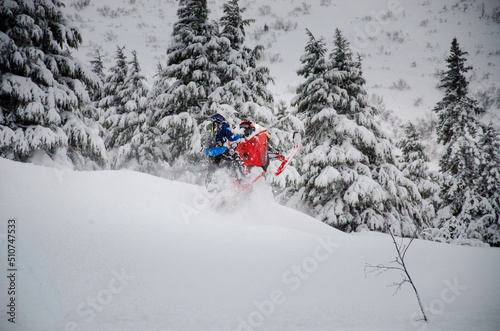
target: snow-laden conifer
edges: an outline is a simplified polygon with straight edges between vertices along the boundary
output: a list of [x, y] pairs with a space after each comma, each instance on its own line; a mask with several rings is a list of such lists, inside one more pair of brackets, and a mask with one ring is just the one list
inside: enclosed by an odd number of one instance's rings
[[325, 49], [321, 40], [317, 40], [309, 33], [310, 40], [301, 59], [303, 66], [298, 73], [306, 78], [306, 82], [299, 86], [294, 102], [305, 119], [305, 143], [301, 169], [303, 176], [302, 198], [315, 216], [325, 222], [343, 230], [352, 231], [360, 226], [383, 231], [388, 223], [396, 234], [413, 235], [421, 197], [415, 184], [403, 175], [396, 165], [392, 144], [382, 131], [376, 120], [377, 110], [368, 105], [359, 58], [354, 60], [348, 43], [342, 35], [341, 31], [337, 29], [335, 36], [335, 46], [328, 59], [324, 59]]
[[400, 168], [405, 176], [416, 184], [422, 199], [422, 209], [421, 216], [424, 227], [432, 226], [432, 222], [435, 216], [436, 209], [439, 207], [439, 185], [431, 174], [427, 164], [429, 160], [425, 152], [422, 144], [420, 135], [411, 121], [405, 128], [405, 135], [398, 143], [398, 147], [402, 150], [402, 155], [400, 161]]
[[99, 86], [99, 79], [90, 69], [71, 56], [71, 50], [78, 47], [82, 40], [79, 31], [70, 25], [61, 9], [63, 3], [57, 0], [47, 1], [16, 0], [1, 2], [0, 11], [0, 155], [14, 160], [29, 161], [36, 155], [47, 154], [53, 158], [57, 155], [68, 155], [77, 168], [104, 166], [107, 160], [104, 144], [91, 118], [87, 118], [82, 110], [90, 101], [87, 88]]
[[104, 66], [102, 58], [100, 53], [97, 49], [94, 59], [90, 61], [92, 69], [92, 70], [97, 76], [100, 79], [101, 83], [98, 87], [94, 88], [91, 88], [90, 93], [90, 97], [93, 102], [98, 101], [102, 98], [103, 94], [103, 84], [106, 78], [104, 71]]
[[444, 144], [444, 151], [439, 161], [440, 169], [443, 174], [443, 179], [440, 191], [440, 196], [443, 202], [443, 208], [438, 212], [437, 229], [434, 229], [431, 236], [439, 240], [468, 244], [483, 240], [485, 229], [485, 220], [495, 213], [492, 203], [478, 185], [480, 175], [481, 157], [481, 152], [478, 142], [483, 129], [475, 115], [482, 112], [476, 101], [469, 97], [467, 89], [468, 83], [464, 75], [470, 68], [465, 66], [465, 57], [466, 53], [461, 50], [455, 37], [451, 46], [450, 54], [446, 60], [448, 68], [441, 81], [441, 85], [445, 90], [445, 97], [434, 107], [439, 119], [437, 130], [438, 142]]
[[166, 79], [164, 70], [160, 63], [158, 63], [154, 81], [147, 97], [147, 101], [148, 105], [146, 111], [146, 120], [141, 129], [145, 134], [144, 139], [141, 144], [139, 156], [140, 162], [140, 171], [159, 176], [164, 175], [165, 168], [166, 152], [161, 141], [161, 131], [154, 125], [153, 118], [153, 113], [155, 110], [153, 103], [159, 95], [168, 89], [170, 85], [168, 79]]
[[[110, 68], [110, 74], [105, 78], [105, 82], [103, 88], [103, 95], [98, 105], [106, 110], [106, 117], [116, 114], [120, 114], [124, 112], [123, 103], [121, 99], [125, 81], [128, 75], [128, 69], [127, 58], [124, 52], [125, 46], [121, 47], [117, 46], [115, 58], [115, 65]], [[106, 146], [110, 146], [108, 141]], [[113, 146], [111, 143], [111, 149]]]
[[[263, 107], [271, 108], [273, 97], [267, 86], [272, 80], [270, 76], [268, 68], [257, 64], [262, 57], [263, 47], [258, 45], [253, 49], [248, 48], [245, 44], [245, 27], [249, 26], [255, 20], [251, 19], [243, 19], [243, 14], [246, 8], [240, 8], [238, 0], [231, 0], [223, 5], [224, 15], [220, 18], [219, 23], [221, 30], [219, 34], [221, 47], [220, 52], [220, 58], [217, 62], [218, 77], [220, 77], [221, 83], [209, 96], [208, 101], [208, 107], [214, 110], [221, 104], [228, 104], [234, 107], [238, 111], [243, 113], [239, 116], [250, 120], [252, 114], [244, 111], [253, 110], [250, 106], [245, 106], [245, 103], [253, 103]], [[261, 119], [255, 118], [256, 122]]]
[[[194, 160], [200, 157], [201, 151], [200, 137], [198, 125], [206, 115], [204, 105], [208, 97], [215, 87], [220, 86], [220, 79], [217, 75], [213, 62], [218, 59], [219, 42], [214, 33], [214, 26], [208, 20], [209, 11], [205, 0], [198, 1], [192, 0], [180, 0], [177, 14], [178, 20], [174, 23], [171, 43], [167, 50], [167, 65], [163, 68], [164, 72], [159, 76], [155, 84], [166, 88], [162, 91], [155, 86], [155, 94], [152, 102], [153, 112], [151, 120], [152, 129], [156, 132], [156, 141], [163, 146], [165, 160], [173, 167], [180, 157]], [[186, 161], [181, 159], [181, 163]]]
[[[144, 145], [148, 137], [147, 107], [148, 103], [147, 96], [149, 91], [139, 65], [136, 51], [132, 51], [132, 59], [128, 64], [127, 75], [124, 80], [123, 85], [117, 95], [120, 104], [115, 105], [117, 111], [110, 115], [106, 119], [106, 124], [109, 129], [107, 142], [108, 140], [111, 155], [113, 156], [112, 163], [112, 168], [121, 168], [125, 167], [134, 169], [141, 170], [144, 149]], [[117, 65], [121, 64], [121, 59], [119, 59]]]
[[103, 124], [104, 118], [104, 109], [98, 105], [100, 101], [103, 97], [105, 77], [104, 69], [104, 65], [99, 51], [97, 51], [93, 60], [90, 61], [92, 72], [97, 75], [99, 85], [97, 84], [88, 87], [90, 102], [86, 104], [82, 107], [82, 112], [84, 116], [92, 121], [92, 127], [98, 132], [100, 137], [104, 140], [107, 134], [107, 131]]
[[478, 190], [482, 196], [487, 198], [492, 207], [491, 214], [483, 216], [483, 220], [485, 229], [484, 240], [491, 245], [496, 246], [500, 246], [500, 134], [496, 128], [490, 123], [489, 125], [484, 127], [483, 132], [478, 142], [480, 153], [480, 159], [478, 171], [479, 178], [477, 182]]
[[[305, 54], [300, 57], [302, 67], [298, 69], [297, 74], [307, 79], [297, 87], [297, 95], [292, 101], [292, 105], [296, 107], [298, 112], [305, 120], [318, 112], [323, 108], [329, 106], [329, 100], [334, 98], [330, 93], [330, 89], [325, 79], [325, 75], [327, 68], [325, 57], [327, 51], [325, 43], [323, 39], [316, 39], [309, 30], [306, 30], [309, 40], [305, 47]], [[310, 135], [306, 131], [306, 140]]]

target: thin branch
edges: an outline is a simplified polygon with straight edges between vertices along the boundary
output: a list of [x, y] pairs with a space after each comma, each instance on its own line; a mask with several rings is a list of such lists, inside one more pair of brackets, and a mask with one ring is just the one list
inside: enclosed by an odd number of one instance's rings
[[412, 237], [403, 252], [403, 259], [405, 258], [406, 254], [406, 253], [408, 250], [408, 249], [415, 238], [413, 237]]
[[390, 286], [389, 284], [388, 287], [396, 287], [396, 289], [394, 293], [393, 292], [393, 297], [399, 290], [400, 292], [401, 288], [404, 284], [409, 282], [409, 280], [407, 278], [403, 277], [402, 281], [398, 283], [397, 282], [393, 282]]
[[412, 279], [408, 271], [404, 260], [404, 256], [409, 246], [413, 240], [413, 237], [412, 239], [406, 248], [403, 255], [402, 255], [400, 250], [397, 247], [396, 241], [394, 236], [390, 228], [389, 227], [389, 232], [391, 236], [396, 247], [397, 252], [401, 263], [402, 268], [403, 268], [409, 283], [411, 284], [417, 298], [418, 303], [424, 319], [426, 321], [428, 321], [427, 317], [424, 311], [420, 296]]
[[[395, 267], [385, 266], [380, 264], [378, 265], [374, 265], [366, 264], [365, 267], [365, 278], [367, 274], [368, 273], [372, 273], [379, 272], [375, 274], [377, 275], [381, 275], [380, 274], [384, 273], [389, 270], [396, 270], [403, 271], [404, 273], [404, 269], [400, 267]], [[370, 271], [368, 271], [366, 270], [369, 269], [374, 269]]]
[[416, 237], [412, 237], [406, 246], [404, 243], [404, 238], [402, 238], [399, 245], [390, 227], [388, 227], [388, 231], [393, 241], [397, 254], [395, 260], [390, 262], [390, 264], [396, 264], [399, 266], [389, 266], [381, 264], [377, 265], [365, 264], [365, 278], [367, 274], [367, 268], [368, 269], [374, 269], [368, 272], [369, 273], [376, 273], [377, 276], [389, 270], [396, 270], [402, 272], [402, 280], [399, 282], [394, 282], [388, 286], [392, 286], [397, 287], [393, 295], [400, 291], [402, 287], [405, 283], [410, 283], [415, 293], [423, 318], [423, 320], [427, 322], [428, 320], [424, 310], [423, 305], [421, 301], [420, 296], [412, 279], [406, 266], [405, 260], [406, 254], [413, 241]]

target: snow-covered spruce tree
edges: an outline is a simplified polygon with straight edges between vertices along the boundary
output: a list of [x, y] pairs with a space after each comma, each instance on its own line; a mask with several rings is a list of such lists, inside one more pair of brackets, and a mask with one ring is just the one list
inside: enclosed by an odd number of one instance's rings
[[271, 77], [269, 68], [264, 66], [259, 66], [258, 63], [263, 57], [264, 46], [258, 45], [248, 53], [247, 57], [248, 61], [248, 67], [249, 69], [245, 76], [246, 94], [248, 100], [257, 104], [266, 106], [267, 107], [271, 107], [271, 105], [274, 101], [274, 97], [267, 87], [271, 83], [275, 83]]
[[103, 111], [101, 119], [102, 124], [105, 130], [105, 144], [112, 161], [116, 153], [116, 150], [125, 139], [120, 139], [120, 135], [126, 123], [116, 124], [121, 122], [119, 119], [126, 115], [125, 100], [122, 100], [125, 81], [128, 75], [128, 65], [126, 56], [124, 52], [125, 46], [121, 47], [117, 46], [115, 58], [116, 62], [110, 69], [110, 74], [106, 76], [104, 85], [102, 91], [102, 96], [97, 107]]
[[90, 61], [92, 72], [97, 75], [98, 83], [88, 87], [90, 102], [85, 104], [82, 108], [82, 112], [84, 116], [92, 121], [91, 125], [94, 130], [99, 133], [99, 135], [103, 140], [106, 138], [107, 132], [106, 128], [103, 126], [104, 116], [104, 111], [99, 105], [100, 100], [103, 96], [103, 89], [105, 78], [104, 69], [104, 65], [99, 51], [97, 51], [94, 59]]
[[104, 65], [99, 51], [97, 51], [94, 59], [90, 61], [92, 72], [97, 75], [99, 84], [95, 84], [94, 86], [89, 86], [88, 90], [90, 99], [91, 102], [86, 104], [82, 109], [84, 116], [93, 120], [93, 127], [99, 132], [99, 136], [105, 139], [106, 135], [106, 130], [102, 124], [103, 121], [104, 111], [99, 105], [100, 100], [103, 96], [103, 87], [105, 79], [104, 69]]
[[168, 81], [165, 76], [165, 70], [161, 64], [162, 63], [158, 62], [156, 68], [156, 72], [154, 76], [155, 78], [150, 90], [148, 97], [152, 100], [156, 99], [159, 95], [163, 94], [169, 87], [170, 85]]
[[440, 194], [444, 206], [438, 213], [437, 221], [439, 230], [434, 229], [432, 235], [435, 239], [450, 242], [471, 244], [476, 240], [483, 240], [485, 229], [485, 222], [493, 212], [493, 207], [486, 197], [481, 195], [481, 191], [477, 185], [479, 177], [479, 162], [481, 155], [478, 144], [478, 137], [481, 133], [481, 126], [474, 115], [482, 112], [475, 101], [468, 96], [467, 89], [468, 83], [464, 75], [470, 68], [464, 65], [466, 52], [462, 52], [455, 37], [452, 42], [451, 53], [446, 60], [448, 68], [441, 81], [441, 85], [445, 90], [445, 97], [434, 107], [439, 119], [437, 130], [438, 142], [444, 144], [444, 151], [440, 159], [439, 165], [444, 177], [441, 185]]
[[164, 146], [161, 142], [161, 131], [153, 125], [153, 113], [155, 109], [152, 105], [158, 96], [164, 93], [170, 87], [168, 80], [165, 76], [165, 71], [159, 62], [158, 64], [154, 82], [147, 96], [146, 121], [142, 127], [142, 130], [145, 134], [140, 149], [140, 166], [139, 171], [145, 172], [153, 175], [160, 176], [164, 175], [166, 155], [164, 150]]
[[[465, 66], [466, 59], [465, 57], [468, 53], [461, 50], [456, 38], [454, 38], [451, 45], [449, 57], [446, 60], [448, 69], [442, 78], [439, 87], [445, 89], [445, 96], [436, 106], [434, 110], [438, 113], [454, 103], [465, 99], [465, 101], [470, 103], [471, 109], [474, 114], [480, 114], [485, 110], [477, 106], [477, 102], [468, 97], [468, 87], [469, 83], [464, 75], [473, 68], [470, 66]], [[446, 140], [454, 133], [449, 131], [449, 127], [445, 126], [441, 128], [440, 137], [437, 139]]]
[[422, 219], [424, 227], [432, 226], [432, 222], [435, 216], [435, 212], [439, 206], [439, 185], [429, 173], [427, 162], [430, 161], [424, 151], [424, 147], [421, 142], [421, 136], [411, 121], [405, 128], [405, 136], [398, 142], [397, 146], [401, 148], [402, 154], [400, 162], [400, 168], [405, 176], [416, 184], [422, 199]]
[[[115, 58], [116, 62], [114, 66], [110, 68], [110, 74], [106, 77], [102, 92], [102, 97], [99, 102], [99, 106], [105, 110], [105, 119], [115, 114], [123, 113], [123, 103], [121, 99], [122, 94], [121, 92], [124, 87], [125, 80], [128, 74], [128, 65], [126, 56], [124, 52], [125, 46], [121, 47], [117, 46]], [[115, 147], [108, 141], [106, 141], [106, 146]]]
[[244, 20], [242, 14], [245, 10], [240, 8], [237, 0], [231, 0], [223, 5], [223, 10], [224, 14], [220, 19], [216, 28], [221, 31], [216, 31], [220, 48], [219, 58], [215, 67], [220, 83], [210, 94], [207, 101], [207, 107], [212, 111], [216, 110], [219, 105], [224, 104], [232, 105], [237, 111], [241, 110], [243, 104], [249, 100], [248, 95], [248, 89], [245, 85], [246, 80], [245, 76], [248, 70], [248, 61], [245, 55], [251, 51], [244, 46], [245, 38], [245, 27], [255, 20], [250, 19]]
[[[106, 78], [104, 71], [104, 66], [100, 52], [97, 49], [94, 59], [90, 61], [93, 73], [94, 72], [95, 73], [103, 84]], [[93, 102], [100, 101], [102, 97], [103, 92], [102, 88], [102, 84], [95, 88], [92, 88], [90, 92], [90, 97]]]
[[[225, 82], [231, 89], [231, 82], [242, 82], [240, 95], [242, 99], [241, 103], [248, 102], [252, 102], [264, 107], [270, 107], [274, 100], [272, 93], [267, 88], [268, 84], [272, 82], [269, 69], [264, 66], [259, 66], [258, 62], [262, 59], [264, 47], [260, 45], [255, 46], [252, 50], [245, 45], [245, 28], [255, 21], [254, 19], [243, 19], [242, 15], [246, 9], [239, 7], [239, 0], [231, 0], [223, 6], [225, 15], [219, 20], [222, 27], [221, 37], [228, 38], [232, 49], [239, 53], [235, 61], [232, 53], [226, 54], [225, 60], [228, 65], [226, 72], [230, 74], [229, 79], [229, 85]], [[237, 71], [232, 72], [234, 67], [239, 67], [242, 69], [241, 76], [238, 75]], [[240, 110], [240, 104], [234, 103], [236, 109]]]
[[[306, 29], [309, 40], [305, 47], [305, 52], [300, 59], [302, 66], [297, 70], [297, 74], [305, 78], [305, 81], [298, 86], [296, 92], [296, 97], [291, 101], [291, 105], [295, 107], [297, 119], [301, 120], [304, 126], [303, 131], [303, 147], [297, 161], [300, 172], [309, 171], [303, 169], [302, 161], [305, 155], [310, 154], [316, 145], [314, 134], [315, 128], [310, 125], [310, 119], [324, 108], [329, 107], [329, 100], [333, 99], [329, 86], [325, 77], [327, 69], [327, 65], [325, 57], [327, 50], [324, 38], [316, 39], [310, 31]], [[302, 189], [303, 183], [302, 179], [297, 181], [293, 188], [292, 195], [298, 195], [302, 200], [304, 190]], [[306, 181], [307, 176], [304, 176]]]
[[[167, 50], [167, 65], [155, 84], [166, 87], [166, 91], [160, 91], [156, 88], [155, 96], [152, 102], [154, 112], [151, 121], [152, 128], [158, 131], [157, 143], [162, 144], [166, 163], [174, 167], [170, 176], [177, 176], [176, 171], [185, 172], [189, 163], [197, 162], [200, 157], [201, 146], [198, 125], [206, 115], [204, 106], [208, 97], [213, 90], [221, 84], [214, 63], [218, 58], [219, 43], [214, 33], [214, 26], [208, 20], [209, 11], [205, 0], [180, 0], [177, 15], [178, 19], [173, 26], [172, 41]], [[172, 85], [164, 82], [172, 80]]]
[[[302, 161], [303, 184], [302, 199], [308, 205], [314, 216], [329, 224], [345, 231], [352, 231], [360, 226], [383, 231], [388, 223], [396, 235], [413, 235], [417, 223], [421, 221], [419, 212], [420, 202], [420, 195], [415, 184], [404, 176], [397, 168], [390, 141], [383, 133], [375, 119], [376, 110], [368, 105], [359, 59], [354, 61], [347, 41], [337, 28], [335, 35], [335, 48], [330, 54], [325, 66], [321, 57], [324, 48], [311, 35], [305, 54], [302, 58], [304, 65], [299, 74], [309, 78], [310, 85], [300, 85], [294, 103], [303, 114], [305, 121], [305, 146]], [[321, 50], [314, 53], [310, 50]]]
[[487, 199], [492, 207], [492, 214], [483, 216], [485, 229], [484, 240], [492, 246], [500, 246], [500, 134], [491, 123], [488, 126], [484, 127], [483, 132], [478, 142], [481, 155], [478, 170], [479, 177], [477, 183], [479, 193]]
[[90, 101], [87, 88], [99, 86], [99, 79], [91, 70], [71, 56], [71, 49], [77, 48], [81, 42], [81, 36], [77, 29], [69, 26], [68, 21], [61, 9], [63, 3], [56, 0], [18, 0], [1, 2], [0, 12], [0, 156], [25, 162], [44, 155], [59, 159], [68, 157], [77, 168], [95, 168], [106, 165], [107, 159], [104, 144], [93, 124], [92, 119], [86, 118], [81, 109]]
[[[220, 18], [219, 24], [221, 29], [219, 35], [221, 48], [220, 59], [217, 64], [218, 75], [222, 83], [208, 97], [208, 106], [215, 110], [219, 104], [230, 104], [239, 112], [241, 117], [269, 124], [270, 117], [274, 117], [270, 108], [274, 98], [267, 88], [268, 83], [272, 81], [270, 77], [268, 68], [262, 66], [258, 67], [257, 63], [261, 58], [263, 50], [262, 46], [256, 46], [253, 50], [245, 46], [245, 27], [255, 21], [251, 19], [243, 19], [244, 8], [239, 8], [239, 0], [231, 0], [223, 5], [224, 16]], [[254, 103], [261, 107], [245, 105], [245, 103]]]
[[221, 37], [225, 37], [229, 40], [231, 48], [240, 53], [245, 47], [245, 27], [256, 21], [253, 19], [243, 19], [242, 15], [246, 9], [239, 6], [239, 0], [230, 0], [223, 5], [224, 16], [221, 17], [219, 21], [222, 28]]
[[[327, 51], [325, 42], [322, 38], [318, 40], [314, 37], [310, 31], [306, 29], [306, 33], [309, 35], [309, 40], [305, 47], [305, 54], [301, 56], [300, 60], [303, 65], [297, 72], [298, 76], [303, 76], [306, 80], [297, 87], [297, 95], [292, 101], [292, 105], [296, 107], [299, 115], [304, 121], [316, 114], [324, 108], [329, 106], [330, 100], [334, 96], [330, 93], [330, 88], [325, 76], [327, 69], [325, 55]], [[314, 129], [308, 125], [310, 131], [306, 131], [305, 142], [314, 143], [310, 139]]]
[[[118, 92], [117, 97], [119, 103], [114, 106], [115, 111], [110, 111], [111, 114], [106, 118], [106, 125], [109, 129], [107, 140], [109, 151], [112, 158], [111, 163], [113, 168], [117, 169], [122, 168], [127, 168], [137, 170], [146, 170], [141, 168], [145, 150], [143, 145], [148, 138], [147, 107], [147, 96], [149, 91], [139, 65], [136, 51], [132, 51], [132, 59], [128, 64], [127, 75], [124, 80], [123, 85]], [[119, 56], [117, 66], [121, 65], [121, 58]]]

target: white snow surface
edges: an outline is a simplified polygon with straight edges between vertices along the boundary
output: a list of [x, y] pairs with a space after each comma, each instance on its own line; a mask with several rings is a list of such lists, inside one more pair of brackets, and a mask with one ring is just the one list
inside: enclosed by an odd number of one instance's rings
[[[0, 158], [0, 272], [0, 330], [391, 330], [497, 330], [500, 323], [500, 250], [496, 248], [475, 248], [415, 240], [407, 253], [407, 264], [430, 319], [428, 325], [417, 322], [419, 310], [412, 288], [406, 283], [400, 292], [393, 296], [394, 289], [386, 286], [401, 279], [398, 271], [389, 271], [380, 275], [364, 275], [365, 264], [387, 264], [395, 258], [393, 243], [387, 235], [371, 232], [352, 234], [343, 233], [301, 213], [276, 204], [264, 181], [257, 183], [251, 195], [230, 211], [217, 212], [207, 207], [200, 187], [128, 171], [77, 172], [14, 162]], [[7, 322], [7, 288], [10, 284], [5, 265], [7, 258], [7, 223], [9, 219], [16, 219], [16, 324]]]

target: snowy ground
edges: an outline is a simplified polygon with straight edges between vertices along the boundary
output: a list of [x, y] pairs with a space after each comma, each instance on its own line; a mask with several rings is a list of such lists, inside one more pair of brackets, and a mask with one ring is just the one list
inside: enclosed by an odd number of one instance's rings
[[[448, 54], [453, 37], [457, 37], [462, 50], [469, 52], [467, 64], [475, 68], [469, 75], [471, 92], [484, 91], [493, 88], [500, 89], [500, 24], [494, 22], [490, 17], [495, 7], [500, 7], [498, 0], [435, 0], [365, 0], [359, 1], [336, 0], [240, 0], [240, 6], [248, 8], [243, 17], [257, 20], [247, 28], [247, 45], [262, 44], [266, 49], [265, 65], [269, 67], [276, 84], [269, 87], [277, 100], [289, 101], [294, 95], [296, 86], [304, 80], [296, 74], [308, 38], [305, 32], [306, 27], [318, 38], [324, 37], [331, 52], [335, 28], [341, 29], [354, 51], [361, 54], [368, 93], [380, 96], [387, 108], [404, 120], [412, 120], [425, 116], [444, 95], [436, 87], [439, 81], [436, 71], [446, 69], [445, 59]], [[82, 31], [83, 45], [75, 54], [86, 64], [92, 59], [97, 49], [101, 51], [108, 69], [113, 65], [116, 46], [126, 46], [126, 53], [129, 57], [133, 49], [137, 50], [143, 73], [152, 84], [158, 61], [165, 66], [166, 54], [179, 2], [172, 0], [91, 0], [88, 6], [78, 11], [72, 4], [79, 0], [67, 1], [67, 12]], [[226, 0], [212, 0], [207, 2], [211, 11], [210, 19], [219, 19], [223, 14], [222, 7]], [[486, 121], [493, 118], [500, 126], [500, 112], [497, 106], [490, 109]], [[398, 89], [392, 86], [400, 80], [405, 82]]]
[[[398, 272], [365, 277], [364, 264], [388, 263], [395, 258], [395, 252], [390, 237], [377, 233], [344, 234], [299, 212], [275, 204], [264, 182], [258, 183], [251, 197], [232, 212], [217, 213], [207, 208], [199, 187], [126, 171], [76, 172], [13, 162], [0, 158], [0, 272], [0, 330], [364, 330], [497, 330], [500, 323], [500, 249], [463, 247], [416, 240], [408, 251], [407, 262], [431, 321], [427, 326], [417, 322], [419, 310], [410, 286], [406, 285], [393, 297], [394, 289], [386, 286], [400, 279]], [[6, 276], [8, 219], [16, 220], [15, 252], [16, 256], [16, 325], [7, 322], [8, 287], [13, 285]]]

